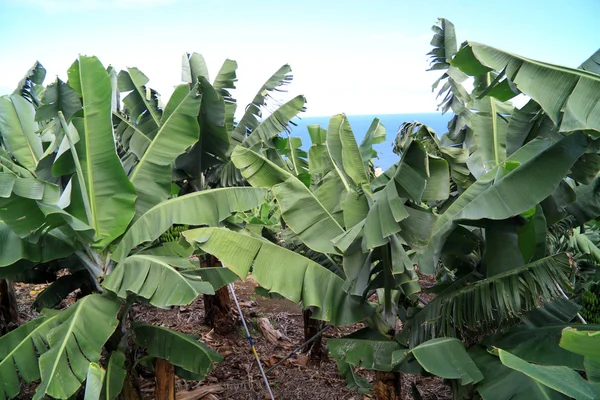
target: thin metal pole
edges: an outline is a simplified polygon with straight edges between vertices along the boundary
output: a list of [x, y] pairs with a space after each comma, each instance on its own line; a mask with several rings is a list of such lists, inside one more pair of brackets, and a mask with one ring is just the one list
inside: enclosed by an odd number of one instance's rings
[[[228, 284], [228, 287], [232, 295], [244, 328], [246, 332], [248, 340], [262, 376], [269, 394], [271, 400], [275, 400], [272, 392], [270, 386], [268, 379], [263, 369], [259, 356], [253, 343], [253, 340], [244, 318], [242, 311], [233, 288], [232, 284]], [[221, 263], [222, 267], [225, 267], [222, 262]]]

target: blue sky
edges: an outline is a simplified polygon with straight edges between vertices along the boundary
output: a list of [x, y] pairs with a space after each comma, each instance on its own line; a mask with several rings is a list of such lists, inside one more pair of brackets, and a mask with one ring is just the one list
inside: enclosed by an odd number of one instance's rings
[[600, 31], [596, 20], [600, 13], [600, 0], [527, 0], [494, 2], [458, 0], [384, 1], [318, 1], [114, 0], [0, 0], [0, 94], [9, 92], [36, 59], [48, 69], [47, 83], [57, 75], [66, 80], [66, 70], [78, 54], [97, 55], [105, 65], [111, 64], [118, 69], [137, 65], [151, 80], [150, 85], [158, 90], [165, 100], [180, 81], [181, 56], [185, 51], [204, 54], [213, 77], [225, 58], [235, 59], [239, 64], [236, 96], [241, 104], [246, 104], [265, 80], [282, 64], [290, 63], [294, 74], [294, 83], [282, 99], [303, 93], [308, 99], [306, 115], [411, 113], [416, 112], [434, 112], [436, 101], [429, 87], [438, 75], [434, 72], [426, 72], [431, 28], [439, 16], [447, 18], [455, 24], [460, 42], [467, 39], [488, 44], [528, 57], [575, 67], [600, 47]]

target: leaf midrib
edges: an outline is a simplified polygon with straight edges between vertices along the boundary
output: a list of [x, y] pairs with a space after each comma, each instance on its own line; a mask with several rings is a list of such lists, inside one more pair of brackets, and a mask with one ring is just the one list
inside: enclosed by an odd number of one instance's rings
[[169, 124], [171, 120], [178, 112], [184, 103], [186, 103], [195, 90], [196, 86], [182, 99], [182, 100], [173, 111], [162, 125], [158, 124], [160, 128], [154, 138], [151, 142], [144, 154], [140, 159], [138, 164], [131, 176], [130, 181], [134, 184], [135, 180], [138, 173], [142, 168], [144, 166], [148, 156], [151, 152], [153, 148], [162, 134], [164, 130]]
[[[146, 86], [142, 84], [138, 84], [137, 80], [133, 78], [132, 74], [129, 71], [132, 69], [128, 68], [128, 74], [133, 84], [136, 91], [141, 98], [143, 103], [146, 105], [146, 109], [148, 110], [157, 126], [160, 126], [160, 118], [156, 115], [156, 111], [149, 104], [146, 99], [146, 93], [141, 91], [141, 88]], [[151, 87], [149, 91], [152, 91]], [[141, 73], [143, 72], [137, 70]]]
[[[79, 300], [78, 304], [73, 316], [71, 316], [68, 330], [64, 336], [60, 346], [57, 357], [55, 357], [55, 361], [52, 365], [51, 373], [48, 375], [49, 379], [47, 383], [44, 391], [46, 392], [46, 390], [55, 377], [55, 372], [57, 369], [61, 359], [61, 355], [64, 351], [72, 333], [73, 333], [74, 327], [80, 313], [83, 308], [83, 304], [87, 301], [85, 297], [84, 299]], [[91, 298], [88, 295], [87, 299]], [[49, 351], [53, 350], [51, 347]]]
[[[174, 273], [182, 279], [185, 283], [194, 293], [199, 294], [183, 275], [169, 264], [155, 258], [151, 256], [138, 254], [126, 258], [122, 263], [127, 263], [127, 260], [133, 258], [137, 259], [141, 259], [149, 261], [152, 263], [161, 265], [166, 269]], [[145, 279], [144, 283], [147, 281]], [[154, 297], [154, 292], [153, 295]]]
[[22, 346], [28, 342], [28, 340], [44, 326], [52, 321], [60, 315], [57, 314], [49, 317], [39, 325], [21, 340], [18, 345], [14, 348], [6, 355], [4, 359], [0, 361], [0, 367], [8, 360], [12, 360], [12, 355], [16, 353]]

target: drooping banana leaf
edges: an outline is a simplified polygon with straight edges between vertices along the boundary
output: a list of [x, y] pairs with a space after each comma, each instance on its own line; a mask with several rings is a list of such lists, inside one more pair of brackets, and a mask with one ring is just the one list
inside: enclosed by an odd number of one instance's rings
[[586, 324], [574, 324], [575, 323], [555, 323], [534, 327], [526, 325], [520, 325], [503, 332], [498, 332], [489, 338], [483, 341], [486, 345], [501, 348], [526, 361], [542, 365], [548, 365], [563, 366], [580, 371], [584, 370], [584, 356], [593, 357], [594, 347], [580, 348], [586, 350], [587, 354], [582, 354], [582, 351], [575, 351], [567, 346], [563, 347], [558, 344], [565, 340], [564, 332], [568, 332], [577, 328], [582, 335], [587, 335], [600, 328], [600, 325]]
[[328, 153], [326, 142], [327, 131], [319, 125], [310, 125], [307, 127], [312, 144], [308, 151], [309, 170], [311, 175], [320, 174], [325, 175], [334, 167]]
[[288, 64], [284, 65], [269, 78], [256, 94], [251, 103], [247, 105], [246, 110], [235, 129], [231, 133], [230, 137], [232, 141], [232, 145], [241, 144], [248, 134], [252, 132], [259, 125], [262, 114], [261, 110], [266, 104], [267, 99], [270, 97], [270, 92], [277, 90], [281, 86], [289, 84], [292, 80], [291, 69]]
[[237, 105], [236, 101], [231, 95], [230, 90], [236, 88], [235, 83], [237, 80], [236, 74], [237, 64], [234, 60], [226, 59], [222, 65], [218, 73], [213, 82], [213, 86], [217, 91], [225, 103], [225, 121], [228, 132], [234, 130], [234, 116]]
[[243, 142], [243, 146], [250, 148], [262, 142], [266, 143], [281, 133], [287, 131], [290, 121], [300, 113], [305, 110], [305, 106], [306, 100], [304, 96], [299, 95], [279, 107], [271, 114], [257, 125], [255, 128]]
[[524, 374], [541, 384], [577, 400], [595, 400], [600, 392], [600, 383], [593, 383], [587, 381], [575, 371], [567, 367], [559, 366], [545, 366], [528, 363], [521, 359], [502, 349], [498, 349], [499, 357], [500, 361], [506, 366]]
[[[41, 375], [41, 383], [38, 385], [34, 399], [40, 399], [47, 395], [60, 399], [67, 399], [77, 391], [85, 379], [90, 362], [97, 362], [100, 358], [102, 347], [119, 324], [116, 318], [120, 303], [105, 296], [96, 295], [88, 295], [66, 310], [37, 319], [3, 337], [0, 341], [0, 348], [4, 354], [0, 363], [1, 374], [9, 395], [18, 391], [17, 369], [24, 380], [29, 382], [38, 379]], [[40, 354], [39, 371], [36, 351]]]
[[110, 79], [105, 69], [97, 58], [93, 57], [80, 56], [68, 70], [69, 84], [82, 98], [84, 113], [83, 117], [75, 117], [72, 121], [81, 139], [75, 144], [73, 153], [77, 155], [78, 175], [81, 190], [86, 206], [87, 223], [93, 227], [99, 240], [98, 246], [106, 245], [122, 233], [130, 222], [134, 212], [133, 205], [137, 196], [134, 187], [127, 178], [116, 153], [111, 120], [111, 99], [112, 91]]
[[86, 271], [79, 271], [72, 274], [63, 276], [59, 278], [46, 287], [36, 298], [31, 307], [38, 311], [38, 312], [45, 308], [54, 308], [71, 293], [85, 285], [89, 285], [89, 273]]
[[165, 359], [172, 364], [192, 373], [197, 374], [199, 380], [203, 379], [206, 374], [212, 370], [214, 363], [222, 362], [223, 356], [207, 347], [204, 343], [200, 342], [194, 337], [161, 327], [143, 323], [133, 323], [133, 341], [139, 346], [146, 348], [147, 353], [151, 356]]
[[[499, 219], [506, 219], [522, 213], [530, 209], [550, 195], [562, 180], [568, 170], [583, 153], [587, 145], [586, 137], [582, 132], [576, 132], [553, 144], [547, 139], [538, 139], [528, 143], [507, 159], [507, 164], [498, 166], [480, 178], [458, 197], [437, 220], [429, 248], [439, 248], [444, 236], [451, 231], [458, 220]], [[424, 260], [421, 264], [423, 273], [434, 273], [430, 260]]]
[[[0, 224], [0, 248], [2, 248], [0, 255], [0, 271], [4, 267], [8, 267], [20, 260], [27, 260], [35, 262], [43, 262], [68, 256], [73, 250], [68, 244], [51, 235], [44, 236], [41, 242], [37, 243], [31, 242], [26, 239], [22, 239], [16, 234], [10, 228], [3, 220]], [[0, 275], [4, 275], [1, 271]]]
[[404, 347], [397, 342], [375, 330], [368, 328], [364, 328], [349, 335], [339, 338], [332, 338], [328, 340], [328, 347], [329, 355], [337, 360], [344, 363], [349, 364], [353, 367], [362, 367], [370, 370], [383, 371], [393, 371], [395, 366], [392, 354], [395, 352], [408, 352], [408, 349]]
[[174, 198], [161, 203], [149, 210], [137, 220], [127, 231], [116, 248], [112, 256], [115, 261], [119, 261], [129, 254], [132, 249], [139, 244], [155, 240], [173, 224], [205, 225], [216, 226], [234, 213], [246, 211], [258, 206], [265, 201], [266, 190], [259, 188], [223, 188], [206, 191], [198, 192]]
[[181, 154], [198, 140], [199, 134], [199, 127], [197, 119], [200, 108], [201, 99], [195, 86], [190, 90], [187, 85], [180, 85], [175, 90], [164, 110], [159, 124], [159, 128], [150, 144], [135, 167], [129, 178], [138, 193], [138, 198], [136, 204], [136, 217], [140, 216], [145, 212], [159, 203], [167, 199], [170, 193], [172, 176], [171, 163]]
[[588, 330], [588, 326], [584, 325], [575, 329], [571, 327], [568, 327], [563, 330], [560, 341], [560, 347], [561, 347], [571, 352], [584, 356], [600, 363], [600, 327], [597, 325]]
[[555, 284], [568, 288], [569, 282], [566, 274], [571, 269], [568, 257], [563, 253], [542, 259], [488, 278], [484, 280], [470, 281], [466, 278], [453, 284], [420, 310], [412, 317], [408, 319], [402, 334], [405, 341], [412, 347], [434, 337], [445, 336], [455, 336], [458, 332], [469, 331], [477, 332], [493, 329], [509, 319], [517, 317], [526, 311], [540, 306], [542, 301], [563, 296]]
[[581, 185], [577, 186], [573, 189], [576, 195], [576, 201], [566, 206], [567, 212], [575, 217], [575, 218], [579, 224], [583, 224], [600, 216], [600, 178], [597, 178], [588, 185]]
[[384, 125], [380, 123], [380, 119], [375, 118], [372, 122], [367, 131], [360, 145], [360, 151], [363, 162], [365, 164], [365, 168], [368, 168], [368, 162], [377, 157], [377, 151], [373, 149], [373, 145], [381, 143], [385, 141], [386, 137], [386, 129]]
[[345, 183], [346, 187], [353, 186], [364, 187], [363, 190], [369, 191], [369, 178], [356, 140], [346, 116], [342, 114], [331, 117], [327, 131], [327, 146], [332, 161], [341, 178]]
[[[270, 188], [278, 201], [283, 218], [288, 226], [298, 235], [307, 246], [316, 251], [324, 253], [336, 253], [331, 240], [344, 233], [343, 229], [318, 198], [308, 189], [304, 183], [290, 173], [284, 170], [254, 151], [238, 146], [232, 154], [231, 158], [236, 167], [241, 170], [243, 176], [252, 186]], [[329, 196], [337, 196], [337, 193], [329, 193]]]
[[422, 248], [428, 241], [431, 234], [436, 217], [432, 213], [428, 213], [414, 206], [410, 207], [407, 203], [408, 199], [419, 203], [422, 199], [427, 183], [427, 156], [420, 143], [413, 141], [409, 145], [395, 171], [393, 178], [388, 181], [384, 188], [373, 195], [374, 201], [367, 214], [364, 230], [363, 247], [369, 249], [386, 244], [388, 236], [398, 233], [414, 248]]
[[303, 307], [314, 307], [312, 318], [328, 321], [334, 324], [347, 324], [362, 320], [371, 312], [367, 305], [362, 305], [343, 290], [344, 281], [334, 273], [309, 259], [265, 240], [221, 228], [201, 228], [182, 233], [188, 242], [196, 244], [203, 250], [216, 256], [231, 270], [244, 280], [251, 271], [253, 279], [261, 286], [271, 292], [275, 292], [296, 303], [302, 301]]
[[37, 89], [36, 85], [42, 85], [46, 75], [46, 70], [40, 62], [36, 61], [32, 67], [27, 72], [23, 78], [19, 82], [13, 94], [21, 96], [32, 104], [37, 107], [39, 104]]
[[6, 147], [6, 149], [19, 164], [31, 171], [35, 171], [39, 161], [44, 153], [41, 138], [37, 132], [39, 128], [35, 118], [35, 110], [32, 104], [19, 95], [14, 94], [0, 97], [0, 134], [3, 143]]
[[[479, 75], [491, 70], [505, 73], [506, 77], [518, 91], [532, 98], [541, 105], [544, 110], [556, 124], [560, 124], [560, 131], [569, 131], [590, 129], [600, 132], [600, 104], [599, 100], [600, 84], [600, 75], [588, 71], [559, 66], [526, 58], [496, 49], [492, 47], [473, 42], [465, 42], [451, 63], [469, 75]], [[504, 84], [500, 81], [496, 85]]]
[[61, 111], [67, 121], [78, 111], [81, 109], [81, 102], [77, 93], [69, 85], [62, 81], [57, 77], [55, 82], [49, 85], [46, 89], [42, 98], [42, 105], [36, 109], [35, 120], [40, 121], [49, 120], [58, 116], [58, 112]]
[[148, 87], [149, 78], [136, 68], [128, 68], [118, 73], [118, 88], [120, 92], [131, 92], [123, 98], [123, 102], [129, 113], [130, 120], [135, 122], [135, 125], [150, 138], [153, 138], [154, 134], [159, 127], [162, 114], [162, 110], [159, 108], [158, 93], [154, 90]]
[[462, 385], [473, 384], [481, 381], [484, 377], [481, 372], [469, 356], [462, 342], [455, 338], [436, 338], [428, 341], [410, 350], [417, 360], [425, 370], [435, 375], [445, 379], [460, 379]]
[[485, 349], [477, 345], [468, 350], [470, 355], [484, 377], [475, 387], [484, 400], [525, 400], [536, 399], [559, 400], [566, 400], [567, 397], [546, 386], [540, 384], [535, 380], [520, 372], [504, 366], [496, 356], [488, 353]]
[[[469, 158], [468, 165], [471, 172], [477, 179], [494, 167], [500, 164], [506, 159], [507, 149], [507, 134], [508, 120], [506, 116], [512, 112], [513, 108], [510, 104], [504, 103], [488, 95], [480, 99], [475, 100], [471, 106], [477, 110], [471, 118], [470, 125], [473, 132], [473, 138], [470, 147], [471, 154]], [[491, 74], [488, 73], [476, 78], [474, 93], [475, 94], [481, 91], [490, 84], [492, 79]]]
[[181, 270], [177, 264], [173, 264], [169, 257], [165, 257], [143, 254], [135, 254], [121, 260], [112, 272], [107, 275], [103, 283], [104, 287], [114, 292], [121, 298], [126, 298], [129, 292], [134, 293], [149, 300], [150, 304], [160, 307], [166, 307], [174, 305], [189, 305], [199, 294], [214, 294], [213, 286], [208, 281], [203, 281], [200, 277], [186, 274], [185, 269]]

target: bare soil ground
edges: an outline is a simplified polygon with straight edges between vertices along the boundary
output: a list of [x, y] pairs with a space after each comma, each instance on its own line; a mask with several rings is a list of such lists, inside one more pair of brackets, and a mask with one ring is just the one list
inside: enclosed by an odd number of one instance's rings
[[[190, 334], [199, 335], [204, 342], [223, 356], [225, 360], [216, 366], [203, 382], [183, 380], [178, 378], [176, 382], [177, 398], [181, 400], [203, 399], [207, 400], [224, 399], [260, 400], [269, 398], [241, 323], [237, 331], [225, 336], [219, 335], [203, 325], [204, 309], [202, 298], [185, 307], [176, 307], [166, 310], [140, 305], [134, 306], [132, 310], [133, 320], [154, 324]], [[253, 281], [249, 280], [234, 285], [245, 318], [251, 331], [255, 345], [265, 369], [279, 360], [304, 341], [302, 313], [298, 306], [286, 300], [264, 298], [255, 294]], [[305, 353], [293, 357], [268, 374], [270, 384], [276, 399], [347, 400], [372, 399], [372, 394], [361, 395], [346, 388], [346, 383], [338, 374], [335, 360], [327, 356], [313, 362]], [[423, 399], [451, 399], [450, 391], [439, 378], [428, 378], [406, 375], [402, 379], [404, 399], [412, 399], [411, 382], [415, 383]], [[38, 315], [31, 307], [34, 297], [45, 286], [17, 284], [16, 288], [22, 324]], [[258, 327], [258, 318], [267, 318], [273, 328], [285, 338], [275, 345], [264, 338]], [[140, 385], [144, 399], [154, 399], [154, 380], [151, 374], [141, 372]], [[324, 335], [324, 346], [328, 338], [343, 336], [361, 327], [361, 325], [329, 329]], [[35, 385], [26, 385], [20, 399], [29, 399], [33, 396]], [[368, 371], [358, 371], [362, 376], [372, 382], [375, 374]], [[63, 301], [65, 306], [74, 301], [75, 295]], [[234, 314], [240, 318], [234, 306]]]

